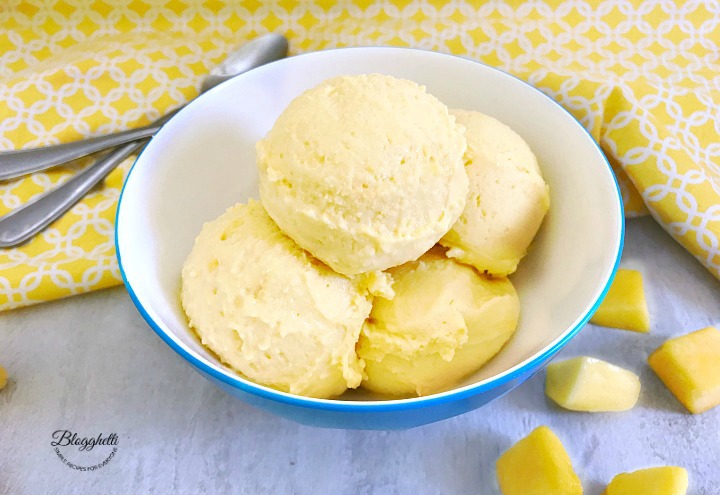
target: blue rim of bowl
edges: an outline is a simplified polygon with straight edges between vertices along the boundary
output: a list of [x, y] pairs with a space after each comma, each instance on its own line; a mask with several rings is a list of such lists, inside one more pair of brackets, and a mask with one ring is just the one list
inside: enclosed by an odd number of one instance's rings
[[[338, 48], [296, 55], [291, 58], [312, 56], [317, 54], [344, 50], [371, 49], [421, 52], [455, 58], [480, 65], [514, 79], [541, 95], [573, 119], [591, 141], [607, 166], [614, 183], [620, 212], [620, 232], [615, 260], [606, 284], [593, 304], [569, 331], [565, 331], [563, 335], [545, 350], [500, 374], [477, 383], [431, 395], [414, 398], [362, 401], [311, 398], [278, 391], [252, 382], [237, 375], [231, 375], [231, 370], [226, 374], [220, 372], [179, 345], [151, 317], [140, 301], [128, 280], [123, 268], [119, 243], [118, 224], [123, 196], [131, 174], [147, 146], [141, 150], [128, 173], [120, 193], [115, 219], [115, 247], [122, 280], [132, 300], [140, 314], [157, 335], [178, 354], [199, 370], [213, 378], [241, 391], [265, 399], [296, 407], [338, 412], [384, 412], [408, 410], [441, 405], [464, 399], [496, 388], [534, 371], [558, 352], [586, 325], [607, 294], [618, 270], [624, 244], [625, 230], [624, 209], [621, 192], [615, 173], [599, 145], [579, 120], [553, 99], [535, 87], [518, 77], [496, 68], [466, 57], [415, 48], [376, 46]], [[262, 66], [248, 73], [279, 63], [287, 59], [282, 59]], [[193, 105], [200, 96], [186, 105]]]

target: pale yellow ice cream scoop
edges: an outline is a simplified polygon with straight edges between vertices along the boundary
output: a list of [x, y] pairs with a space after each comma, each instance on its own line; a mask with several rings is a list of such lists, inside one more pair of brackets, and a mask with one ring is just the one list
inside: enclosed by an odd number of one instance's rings
[[257, 158], [260, 180], [260, 193], [263, 204], [280, 229], [305, 249], [340, 273], [348, 275], [385, 269], [417, 258], [434, 245], [453, 225], [463, 210], [468, 190], [468, 181], [462, 159], [466, 146], [463, 129], [449, 113], [447, 107], [418, 84], [384, 75], [372, 74], [332, 78], [305, 92], [290, 103], [269, 132], [257, 145]]
[[506, 275], [514, 272], [536, 234], [549, 208], [549, 190], [543, 178], [535, 156], [526, 142], [513, 130], [501, 122], [491, 117], [475, 111], [452, 110], [458, 122], [465, 126], [468, 146], [465, 157], [466, 169], [470, 183], [470, 191], [464, 211], [450, 231], [440, 240], [440, 244], [449, 248], [448, 256], [494, 275]]
[[336, 273], [304, 251], [280, 231], [259, 202], [251, 201], [246, 205], [239, 204], [229, 209], [217, 219], [204, 225], [182, 269], [182, 304], [191, 324], [204, 344], [226, 364], [257, 383], [295, 394], [324, 398], [335, 396], [361, 383], [362, 365], [354, 350], [363, 323], [371, 309], [371, 300], [359, 281]]
[[366, 377], [362, 386], [372, 391], [399, 396], [426, 395], [449, 388], [462, 378], [476, 370], [499, 351], [516, 329], [519, 313], [519, 301], [515, 289], [506, 278], [493, 279], [479, 274], [476, 270], [446, 257], [440, 248], [435, 248], [417, 260], [389, 270], [393, 277], [395, 297], [391, 300], [376, 297], [368, 322], [364, 325], [358, 346], [358, 354], [365, 362]]

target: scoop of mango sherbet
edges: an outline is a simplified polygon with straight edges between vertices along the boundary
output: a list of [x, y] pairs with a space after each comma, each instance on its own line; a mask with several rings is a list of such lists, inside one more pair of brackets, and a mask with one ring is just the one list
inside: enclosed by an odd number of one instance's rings
[[268, 133], [256, 146], [261, 199], [270, 216], [284, 232], [302, 247], [338, 272], [349, 275], [386, 269], [416, 259], [433, 246], [453, 225], [463, 210], [468, 192], [468, 180], [462, 158], [466, 145], [463, 129], [450, 114], [446, 106], [415, 82], [379, 74], [336, 77], [326, 81], [300, 95], [287, 106]]
[[469, 179], [469, 195], [463, 212], [450, 231], [440, 240], [440, 244], [449, 248], [447, 255], [493, 275], [507, 275], [514, 272], [536, 234], [549, 208], [549, 190], [541, 174], [536, 157], [526, 142], [515, 132], [500, 121], [476, 111], [454, 110], [451, 112], [466, 129], [467, 149], [465, 155], [465, 166]]
[[404, 396], [429, 394], [450, 387], [463, 377], [476, 370], [497, 353], [515, 331], [519, 315], [519, 300], [514, 288], [507, 278], [492, 279], [482, 275], [472, 268], [445, 257], [442, 248], [435, 248], [417, 260], [389, 270], [394, 281], [393, 286], [395, 297], [391, 300], [375, 298], [369, 319], [363, 327], [358, 346], [358, 354], [366, 363], [363, 387], [381, 393]]
[[224, 362], [254, 382], [295, 394], [325, 398], [337, 395], [360, 384], [362, 376], [362, 362], [357, 358], [355, 347], [362, 325], [371, 310], [371, 302], [363, 281], [338, 274], [305, 252], [279, 230], [258, 201], [251, 201], [246, 205], [240, 204], [230, 208], [218, 218], [204, 225], [182, 269], [182, 304], [190, 323], [204, 344]]

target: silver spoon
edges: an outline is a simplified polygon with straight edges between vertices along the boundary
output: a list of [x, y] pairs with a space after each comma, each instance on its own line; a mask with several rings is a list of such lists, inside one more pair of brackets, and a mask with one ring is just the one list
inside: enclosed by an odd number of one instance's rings
[[[26, 241], [42, 230], [69, 209], [128, 156], [145, 145], [149, 139], [177, 110], [149, 126], [109, 136], [104, 136], [82, 141], [32, 150], [24, 150], [0, 153], [0, 170], [4, 169], [6, 156], [15, 159], [19, 156], [42, 157], [45, 165], [38, 168], [27, 166], [24, 170], [37, 171], [54, 165], [104, 149], [109, 146], [122, 145], [102, 157], [95, 163], [60, 186], [19, 207], [8, 214], [0, 218], [0, 247], [11, 247]], [[268, 34], [253, 40], [231, 54], [219, 65], [213, 69], [201, 85], [201, 92], [205, 92], [215, 86], [237, 75], [286, 56], [288, 45], [284, 36], [276, 34]], [[52, 152], [56, 150], [60, 150], [57, 155]]]
[[[7, 180], [50, 168], [104, 149], [112, 148], [122, 144], [152, 136], [180, 109], [178, 109], [147, 126], [107, 135], [84, 139], [79, 141], [30, 149], [6, 151], [0, 153], [0, 180]], [[250, 41], [238, 50], [231, 53], [221, 64], [214, 68], [202, 83], [201, 93], [232, 77], [269, 62], [287, 56], [287, 41], [282, 35], [269, 34]]]

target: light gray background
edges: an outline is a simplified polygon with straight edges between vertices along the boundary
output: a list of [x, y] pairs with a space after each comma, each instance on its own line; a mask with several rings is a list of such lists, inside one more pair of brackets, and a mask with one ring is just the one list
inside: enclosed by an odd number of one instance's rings
[[[656, 465], [675, 464], [689, 469], [692, 495], [717, 495], [720, 491], [720, 408], [697, 416], [689, 415], [646, 366], [647, 355], [669, 337], [720, 323], [720, 283], [648, 218], [629, 221], [622, 266], [643, 271], [652, 319], [650, 335], [588, 326], [562, 351], [561, 358], [585, 354], [603, 358], [639, 373], [643, 387], [639, 404], [629, 413], [587, 414], [562, 411], [545, 400], [542, 373], [485, 408], [439, 423], [405, 431], [340, 431], [302, 426], [247, 406], [210, 385], [187, 365], [148, 328], [121, 287], [0, 315], [0, 363], [9, 371], [10, 383], [0, 394], [0, 494], [75, 493], [201, 493], [466, 494], [498, 494], [493, 465], [501, 452], [538, 425], [548, 424], [564, 442], [588, 495], [599, 495], [615, 473]], [[118, 433], [119, 443], [116, 458], [96, 472], [80, 472], [63, 465], [50, 446], [52, 432], [65, 428], [87, 435]]]

